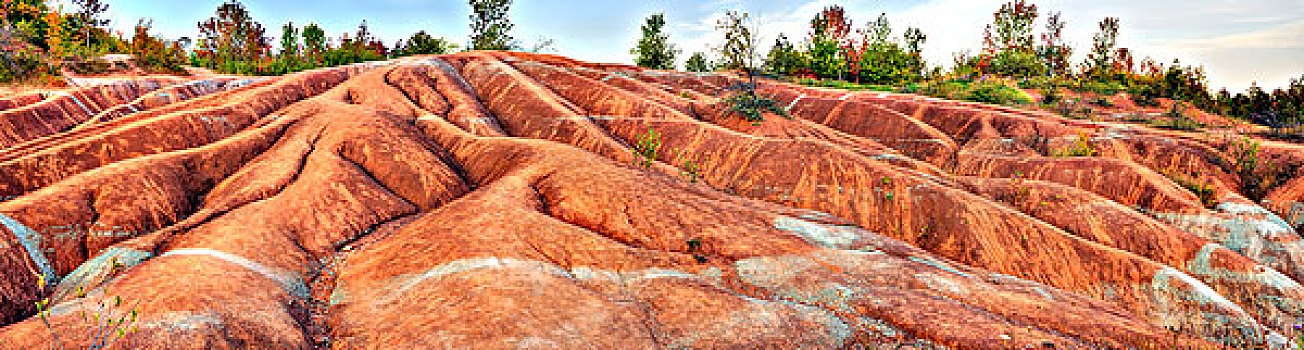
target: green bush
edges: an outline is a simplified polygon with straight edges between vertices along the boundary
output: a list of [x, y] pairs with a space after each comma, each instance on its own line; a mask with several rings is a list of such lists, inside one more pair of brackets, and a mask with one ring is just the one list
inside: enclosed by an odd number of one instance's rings
[[51, 79], [59, 75], [58, 70], [45, 62], [38, 55], [26, 52], [9, 53], [7, 51], [4, 56], [0, 56], [0, 83], [14, 84], [21, 83], [37, 83], [41, 80]]
[[1079, 134], [1077, 138], [1072, 145], [1053, 151], [1051, 156], [1058, 157], [1094, 157], [1097, 153], [1097, 149], [1091, 144], [1089, 136], [1085, 132]]
[[1025, 105], [1033, 103], [1032, 98], [1028, 95], [1020, 90], [1003, 85], [991, 83], [980, 83], [971, 86], [972, 88], [964, 99], [970, 101], [1003, 105]]
[[1043, 76], [1047, 74], [1047, 68], [1043, 60], [1033, 52], [1017, 50], [1007, 50], [996, 55], [992, 58], [991, 65], [989, 69], [991, 73], [1009, 77], [1028, 77]]
[[650, 168], [657, 159], [661, 146], [660, 133], [653, 128], [649, 127], [647, 132], [638, 136], [634, 145], [635, 157], [632, 164], [645, 168]]

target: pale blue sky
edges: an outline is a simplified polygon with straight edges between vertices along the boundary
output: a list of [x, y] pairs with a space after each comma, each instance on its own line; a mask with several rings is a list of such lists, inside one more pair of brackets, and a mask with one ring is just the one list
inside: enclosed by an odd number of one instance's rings
[[[557, 53], [582, 60], [621, 63], [633, 62], [628, 50], [637, 40], [642, 19], [656, 12], [666, 13], [671, 40], [684, 50], [681, 61], [694, 51], [707, 51], [716, 37], [712, 27], [716, 18], [727, 9], [744, 9], [757, 19], [766, 48], [781, 31], [794, 39], [804, 38], [809, 19], [825, 5], [840, 4], [847, 8], [857, 29], [886, 11], [898, 36], [907, 26], [920, 27], [929, 38], [924, 54], [931, 64], [950, 64], [952, 52], [979, 49], [983, 27], [1003, 0], [705, 0], [701, 1], [673, 0], [625, 1], [616, 0], [516, 0], [510, 14], [516, 26], [513, 35], [528, 44], [545, 37], [556, 40]], [[1290, 78], [1304, 76], [1304, 0], [1034, 0], [1043, 13], [1062, 10], [1067, 21], [1066, 36], [1081, 54], [1088, 49], [1098, 19], [1111, 15], [1122, 18], [1121, 45], [1132, 48], [1140, 57], [1152, 56], [1166, 63], [1177, 57], [1185, 63], [1204, 64], [1214, 87], [1227, 87], [1234, 92], [1245, 89], [1253, 80], [1265, 87], [1282, 87]], [[459, 43], [467, 42], [469, 8], [466, 1], [452, 0], [243, 0], [255, 18], [263, 24], [273, 38], [280, 34], [280, 26], [290, 20], [300, 26], [313, 21], [323, 26], [331, 37], [354, 31], [363, 18], [388, 45], [421, 29]], [[151, 18], [159, 30], [172, 38], [197, 35], [196, 23], [211, 16], [222, 0], [107, 0], [115, 27], [126, 31], [139, 18]]]

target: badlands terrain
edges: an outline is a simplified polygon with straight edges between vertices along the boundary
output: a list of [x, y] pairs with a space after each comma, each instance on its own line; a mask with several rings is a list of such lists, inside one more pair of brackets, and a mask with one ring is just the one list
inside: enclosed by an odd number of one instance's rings
[[[724, 88], [744, 81], [736, 74], [657, 71], [523, 53], [473, 52], [353, 65], [264, 78], [222, 77], [124, 79], [61, 91], [4, 96], [0, 109], [0, 349], [50, 348], [56, 337], [66, 348], [86, 348], [98, 329], [82, 315], [117, 297], [138, 314], [117, 347], [171, 349], [280, 349], [555, 348], [559, 349], [1062, 348], [1197, 349], [1291, 347], [1304, 311], [1304, 246], [1288, 219], [1304, 196], [1304, 146], [1263, 140], [1254, 155], [1256, 164], [1273, 164], [1271, 172], [1248, 173], [1240, 136], [1155, 129], [1143, 125], [1066, 119], [1048, 113], [898, 94], [811, 88], [763, 80], [758, 91], [775, 98], [793, 118], [771, 115], [757, 125], [726, 113]], [[1092, 150], [1088, 156], [1064, 156], [1074, 148]], [[49, 299], [45, 318], [34, 303]]]

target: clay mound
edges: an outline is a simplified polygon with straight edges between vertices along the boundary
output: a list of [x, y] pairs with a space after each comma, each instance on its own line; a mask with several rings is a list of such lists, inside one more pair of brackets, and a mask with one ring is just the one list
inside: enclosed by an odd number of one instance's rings
[[[1304, 246], [1277, 204], [1261, 207], [1239, 190], [1245, 185], [1225, 144], [1195, 136], [1105, 123], [1097, 124], [1002, 107], [883, 93], [838, 91], [764, 81], [760, 90], [778, 99], [794, 118], [770, 116], [758, 126], [724, 114], [723, 89], [742, 80], [729, 74], [655, 71], [522, 53], [476, 52], [329, 68], [256, 81], [233, 78], [75, 89], [64, 96], [5, 100], [0, 124], [0, 240], [0, 343], [22, 349], [52, 342], [51, 327], [65, 345], [85, 346], [93, 331], [81, 313], [96, 311], [98, 301], [120, 296], [138, 311], [137, 330], [120, 343], [142, 348], [843, 348], [900, 346], [966, 348], [1157, 348], [1290, 347], [1304, 309]], [[1277, 202], [1304, 197], [1304, 181], [1291, 174], [1266, 196]], [[1268, 142], [1262, 154], [1304, 164], [1304, 149]], [[659, 135], [654, 160], [642, 163], [635, 150], [651, 129]], [[1212, 204], [1173, 178], [1201, 179], [1215, 190]], [[1094, 157], [1054, 157], [1084, 140], [1098, 151]], [[33, 301], [52, 298], [50, 315], [36, 318]], [[37, 275], [58, 283], [38, 289]]]

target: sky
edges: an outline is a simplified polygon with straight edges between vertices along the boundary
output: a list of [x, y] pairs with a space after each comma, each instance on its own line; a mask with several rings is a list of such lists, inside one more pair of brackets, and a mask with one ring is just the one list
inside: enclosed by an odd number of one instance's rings
[[[898, 38], [908, 26], [920, 28], [929, 38], [923, 48], [925, 59], [932, 65], [950, 66], [955, 52], [980, 50], [983, 29], [1004, 0], [641, 0], [515, 0], [508, 14], [515, 25], [512, 35], [528, 46], [552, 38], [556, 54], [591, 62], [632, 63], [631, 49], [641, 35], [639, 27], [650, 14], [665, 13], [670, 41], [683, 51], [678, 60], [682, 63], [693, 52], [708, 52], [720, 36], [713, 26], [726, 10], [745, 10], [756, 22], [764, 53], [780, 33], [798, 42], [807, 36], [810, 19], [825, 6], [836, 4], [845, 7], [856, 28], [861, 28], [885, 12]], [[1179, 58], [1183, 64], [1204, 66], [1212, 89], [1225, 87], [1234, 92], [1243, 91], [1255, 82], [1266, 89], [1286, 86], [1290, 79], [1304, 77], [1304, 0], [1033, 0], [1042, 14], [1037, 23], [1039, 30], [1048, 12], [1061, 12], [1066, 22], [1065, 39], [1076, 48], [1075, 62], [1081, 62], [1090, 46], [1097, 21], [1108, 16], [1121, 18], [1119, 45], [1131, 49], [1138, 60], [1147, 56], [1168, 64]], [[355, 30], [364, 19], [372, 32], [389, 44], [422, 30], [460, 44], [468, 43], [470, 7], [463, 0], [245, 0], [241, 1], [274, 39], [280, 34], [282, 25], [289, 21], [299, 26], [315, 21], [332, 37]], [[128, 32], [139, 18], [151, 19], [158, 33], [173, 39], [198, 36], [196, 23], [210, 17], [224, 0], [106, 0], [115, 29]]]

